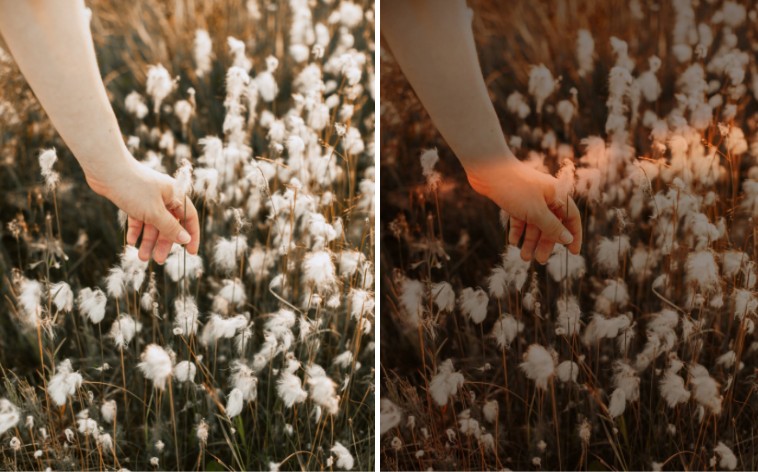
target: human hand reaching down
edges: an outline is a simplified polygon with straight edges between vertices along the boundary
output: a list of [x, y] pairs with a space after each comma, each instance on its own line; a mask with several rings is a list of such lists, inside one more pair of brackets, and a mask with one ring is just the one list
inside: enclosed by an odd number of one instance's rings
[[95, 192], [109, 199], [128, 215], [127, 243], [135, 244], [142, 233], [139, 257], [145, 262], [152, 256], [157, 263], [165, 262], [173, 243], [186, 244], [189, 252], [196, 255], [199, 247], [199, 224], [197, 212], [191, 201], [175, 189], [175, 180], [138, 162], [127, 150], [98, 69], [94, 48], [83, 1], [69, 2], [42, 0], [31, 2], [0, 0], [0, 31], [17, 64], [57, 130], [81, 165], [88, 183]]
[[510, 244], [517, 246], [523, 234], [523, 243], [521, 249], [521, 257], [525, 260], [535, 259], [542, 264], [546, 263], [556, 243], [563, 244], [574, 254], [579, 254], [582, 242], [582, 229], [579, 211], [571, 196], [556, 198], [556, 178], [541, 172], [512, 157], [466, 168], [468, 179], [473, 188], [479, 193], [491, 199], [510, 216], [510, 227], [508, 238]]
[[159, 265], [164, 263], [174, 243], [185, 245], [190, 254], [197, 254], [199, 248], [200, 232], [198, 213], [189, 196], [181, 195], [172, 177], [154, 170], [139, 162], [129, 155], [126, 159], [119, 160], [125, 164], [110, 166], [98, 172], [85, 172], [88, 184], [96, 193], [107, 198], [128, 215], [127, 234], [127, 244], [135, 245], [141, 233], [142, 237], [138, 255], [141, 260], [146, 261], [152, 256]]
[[467, 171], [469, 181], [475, 190], [491, 199], [510, 215], [509, 243], [516, 245], [524, 235], [521, 256], [526, 260], [536, 259], [541, 263], [546, 263], [556, 243], [566, 244], [571, 252], [578, 253], [582, 243], [582, 232], [579, 211], [571, 198], [556, 198], [556, 179], [540, 172], [517, 160], [509, 150], [479, 64], [472, 28], [471, 14], [464, 0], [441, 2], [433, 0], [389, 0], [382, 3], [382, 32], [398, 64], [443, 137]]

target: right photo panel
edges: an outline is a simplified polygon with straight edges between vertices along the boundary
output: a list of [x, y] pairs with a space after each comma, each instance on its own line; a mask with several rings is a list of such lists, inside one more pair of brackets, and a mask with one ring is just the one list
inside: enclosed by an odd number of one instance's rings
[[684, 0], [579, 1], [385, 0], [381, 2], [380, 113], [381, 276], [380, 459], [383, 470], [753, 470], [758, 466], [758, 406], [757, 259], [758, 243], [758, 7], [754, 1]]

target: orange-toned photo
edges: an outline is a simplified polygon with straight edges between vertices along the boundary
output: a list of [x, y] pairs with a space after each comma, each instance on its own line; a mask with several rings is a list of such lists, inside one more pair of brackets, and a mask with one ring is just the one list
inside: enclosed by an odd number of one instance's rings
[[603, 1], [384, 0], [381, 5], [381, 115], [380, 119], [381, 267], [380, 462], [385, 470], [754, 470], [758, 459], [756, 437], [758, 347], [756, 282], [758, 191], [758, 10], [755, 2], [727, 0]]

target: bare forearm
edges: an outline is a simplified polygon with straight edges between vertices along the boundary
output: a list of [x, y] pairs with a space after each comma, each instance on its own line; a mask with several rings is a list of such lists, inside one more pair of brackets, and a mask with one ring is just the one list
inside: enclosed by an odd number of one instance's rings
[[397, 62], [438, 129], [465, 167], [476, 166], [489, 163], [492, 159], [515, 159], [508, 148], [497, 117], [486, 88], [477, 55], [471, 25], [471, 18], [464, 0], [389, 0], [382, 3], [382, 32]]
[[116, 118], [108, 99], [98, 68], [93, 44], [82, 1], [38, 0], [23, 1], [0, 0], [0, 30], [17, 64], [54, 125], [83, 168], [88, 178], [103, 179], [103, 173], [130, 164], [131, 157], [126, 151]]

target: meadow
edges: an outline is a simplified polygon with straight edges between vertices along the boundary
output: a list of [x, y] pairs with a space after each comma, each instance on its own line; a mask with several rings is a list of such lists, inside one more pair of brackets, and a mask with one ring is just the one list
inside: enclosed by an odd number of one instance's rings
[[579, 256], [557, 246], [546, 265], [521, 260], [519, 248], [507, 245], [508, 216], [471, 189], [462, 168], [432, 125], [386, 48], [381, 51], [381, 352], [381, 465], [385, 470], [754, 470], [758, 467], [756, 378], [758, 343], [754, 326], [758, 318], [756, 218], [758, 214], [758, 11], [753, 1], [515, 1], [506, 8], [494, 2], [475, 0], [473, 27], [484, 75], [511, 150], [524, 162], [555, 177], [576, 198], [582, 214], [585, 241]]
[[283, 3], [252, 0], [111, 2], [92, 0], [90, 26], [104, 81], [130, 151], [141, 162], [173, 176], [193, 200], [201, 216], [201, 250], [195, 257], [176, 244], [164, 265], [139, 261], [136, 248], [125, 244], [124, 215], [89, 189], [79, 168], [0, 42], [0, 371], [0, 469], [9, 470], [370, 470], [374, 463], [374, 2], [291, 0]]

